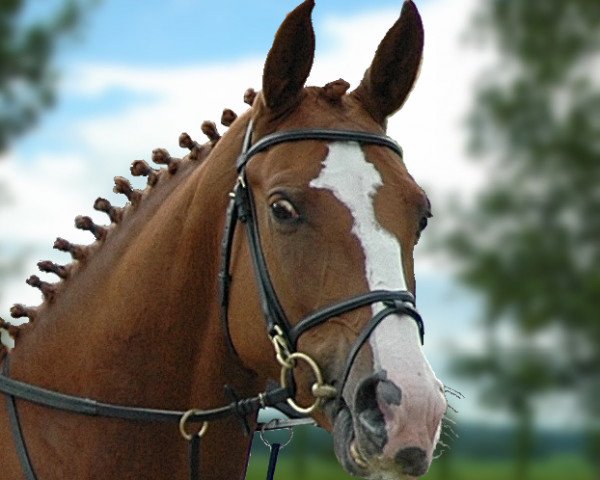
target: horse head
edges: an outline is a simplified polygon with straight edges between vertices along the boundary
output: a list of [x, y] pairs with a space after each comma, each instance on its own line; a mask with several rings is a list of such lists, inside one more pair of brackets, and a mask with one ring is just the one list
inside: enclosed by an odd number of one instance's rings
[[[413, 249], [431, 211], [427, 196], [408, 173], [400, 152], [390, 144], [379, 144], [350, 136], [308, 136], [299, 141], [280, 140], [285, 132], [342, 130], [384, 136], [387, 118], [402, 106], [413, 86], [420, 66], [423, 46], [423, 25], [414, 3], [405, 1], [399, 20], [387, 32], [361, 82], [352, 93], [344, 80], [338, 80], [321, 87], [304, 87], [313, 63], [315, 41], [311, 21], [314, 0], [307, 0], [289, 14], [278, 31], [264, 67], [262, 90], [252, 105], [246, 140], [249, 148], [269, 138], [278, 139], [243, 160], [241, 187], [251, 190], [251, 208], [256, 228], [257, 246], [262, 257], [257, 267], [253, 255], [249, 230], [236, 234], [232, 247], [231, 282], [227, 320], [231, 343], [243, 365], [266, 381], [279, 378], [279, 366], [267, 352], [271, 349], [264, 331], [265, 296], [275, 297], [275, 309], [285, 316], [291, 330], [291, 348], [307, 355], [317, 363], [326, 383], [337, 390], [310, 413], [326, 429], [333, 432], [336, 456], [348, 473], [370, 478], [400, 478], [423, 475], [430, 465], [446, 408], [443, 388], [423, 354], [418, 318], [400, 309], [382, 316], [387, 304], [377, 300], [351, 308], [341, 308], [307, 328], [297, 328], [303, 320], [332, 305], [375, 291], [415, 293]], [[314, 400], [314, 368], [300, 359], [294, 363], [295, 404], [310, 405]], [[254, 277], [267, 274], [267, 287]]]
[[[39, 307], [13, 306], [10, 315], [31, 320], [20, 329], [0, 319], [0, 328], [19, 340], [9, 354], [0, 347], [0, 442], [0, 463], [7, 478], [19, 478], [23, 469], [37, 472], [38, 478], [180, 478], [189, 466], [215, 478], [238, 478], [243, 474], [251, 437], [242, 437], [236, 415], [245, 418], [262, 406], [287, 398], [292, 408], [309, 415], [333, 434], [336, 455], [348, 473], [374, 479], [417, 477], [428, 471], [446, 407], [443, 387], [426, 361], [422, 348], [424, 325], [414, 305], [415, 290], [413, 249], [430, 215], [430, 202], [404, 166], [401, 148], [385, 134], [387, 118], [402, 106], [415, 82], [422, 57], [423, 28], [415, 5], [406, 0], [399, 18], [385, 36], [359, 86], [349, 93], [349, 84], [340, 79], [321, 87], [304, 87], [312, 66], [315, 40], [310, 18], [315, 1], [307, 0], [285, 18], [266, 60], [261, 93], [246, 95], [253, 107], [240, 117], [227, 110], [221, 123], [232, 126], [222, 138], [211, 121], [202, 125], [210, 141], [202, 146], [183, 133], [179, 145], [191, 149], [184, 159], [173, 159], [165, 149], [153, 150], [152, 161], [167, 167], [156, 170], [140, 159], [132, 164], [131, 175], [148, 177], [148, 187], [137, 191], [124, 177], [115, 177], [115, 192], [124, 194], [130, 202], [122, 209], [99, 197], [93, 207], [109, 215], [110, 226], [98, 226], [88, 217], [76, 217], [75, 225], [95, 235], [92, 246], [75, 245], [59, 237], [53, 246], [72, 255], [73, 263], [63, 266], [47, 261], [38, 263], [40, 270], [57, 275], [60, 282], [50, 284], [33, 275], [26, 282], [41, 290], [44, 300]], [[187, 433], [186, 422], [197, 413], [203, 421], [221, 423], [207, 429], [200, 460], [196, 450], [200, 439]], [[186, 460], [181, 436], [197, 447]], [[281, 383], [281, 388], [257, 394], [272, 379]]]

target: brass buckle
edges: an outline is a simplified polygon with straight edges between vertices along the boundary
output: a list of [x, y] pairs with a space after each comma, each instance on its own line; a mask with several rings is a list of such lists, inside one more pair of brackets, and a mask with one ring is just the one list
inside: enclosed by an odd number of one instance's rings
[[286, 340], [280, 327], [276, 325], [274, 329], [276, 333], [275, 335], [271, 337], [271, 341], [274, 347], [278, 363], [283, 367], [290, 369], [294, 368], [295, 363], [289, 359], [291, 355], [289, 347]]

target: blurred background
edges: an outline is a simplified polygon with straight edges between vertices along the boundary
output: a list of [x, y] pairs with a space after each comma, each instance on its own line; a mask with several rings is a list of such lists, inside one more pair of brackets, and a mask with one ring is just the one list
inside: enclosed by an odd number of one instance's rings
[[[426, 46], [420, 79], [404, 108], [389, 123], [389, 133], [404, 146], [407, 167], [432, 199], [434, 216], [416, 252], [418, 301], [427, 325], [426, 353], [437, 375], [449, 386], [450, 411], [436, 460], [427, 479], [600, 480], [600, 3], [596, 0], [416, 0], [425, 24]], [[118, 1], [114, 0], [1, 0], [0, 9], [0, 316], [6, 318], [12, 303], [38, 304], [39, 294], [23, 282], [42, 258], [65, 263], [66, 257], [50, 248], [57, 235], [85, 244], [92, 239], [72, 227], [75, 215], [86, 214], [103, 223], [91, 206], [102, 195], [118, 204], [121, 200], [110, 193], [114, 175], [127, 175], [131, 161], [150, 157], [151, 149], [165, 146], [175, 156], [183, 155], [176, 142], [182, 130], [200, 138], [200, 124], [204, 119], [218, 120], [224, 107], [244, 111], [243, 93], [248, 86], [259, 89], [263, 62], [275, 32], [286, 12], [297, 4], [292, 0], [233, 1], [177, 0]], [[314, 13], [317, 42], [316, 64], [308, 83], [320, 85], [340, 77], [357, 86], [381, 38], [399, 15], [401, 0], [319, 0]], [[293, 442], [282, 451], [276, 479], [347, 479], [335, 462], [329, 436], [316, 428], [298, 427]], [[257, 439], [253, 450], [249, 479], [265, 478], [268, 449]]]

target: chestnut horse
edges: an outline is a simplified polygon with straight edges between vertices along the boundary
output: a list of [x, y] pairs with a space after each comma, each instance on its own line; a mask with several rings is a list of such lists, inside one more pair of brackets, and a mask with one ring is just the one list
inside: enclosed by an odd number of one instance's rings
[[[132, 174], [148, 176], [148, 188], [134, 191], [125, 179], [117, 176], [115, 190], [128, 196], [128, 204], [120, 209], [99, 198], [94, 207], [109, 214], [111, 225], [98, 227], [87, 217], [77, 217], [76, 225], [93, 233], [97, 240], [90, 246], [75, 245], [59, 238], [54, 247], [70, 252], [75, 261], [65, 267], [40, 261], [40, 269], [58, 274], [62, 281], [50, 285], [33, 275], [27, 282], [41, 289], [45, 301], [38, 307], [13, 306], [12, 316], [28, 316], [30, 322], [18, 328], [1, 323], [16, 338], [9, 353], [3, 355], [2, 378], [61, 394], [111, 404], [186, 412], [192, 407], [203, 410], [232, 404], [231, 392], [266, 403], [262, 392], [269, 381], [280, 378], [294, 405], [315, 405], [309, 415], [333, 434], [336, 457], [353, 476], [386, 479], [422, 476], [429, 468], [446, 408], [443, 386], [432, 371], [422, 351], [422, 323], [414, 307], [413, 249], [431, 211], [427, 197], [406, 170], [399, 147], [385, 135], [386, 119], [403, 105], [416, 79], [422, 57], [423, 28], [415, 5], [407, 0], [398, 19], [383, 39], [360, 85], [352, 93], [343, 79], [318, 87], [304, 87], [313, 62], [314, 36], [311, 20], [315, 0], [307, 0], [288, 15], [278, 31], [264, 67], [262, 92], [247, 98], [252, 107], [239, 118], [227, 110], [223, 122], [231, 127], [221, 139], [212, 124], [203, 125], [211, 140], [202, 146], [183, 135], [180, 140], [192, 150], [184, 159], [173, 159], [162, 148], [153, 152], [154, 161], [169, 166], [157, 171], [141, 160], [133, 163]], [[79, 414], [5, 391], [0, 397], [0, 477], [9, 480], [25, 478], [19, 440], [24, 444], [37, 479], [184, 479], [189, 468], [186, 444], [175, 424]], [[244, 476], [252, 437], [244, 435], [236, 415], [209, 422], [198, 461], [203, 479], [238, 479]], [[252, 427], [256, 421], [255, 408], [243, 412]], [[18, 416], [17, 434], [10, 410]], [[184, 433], [195, 427], [183, 424]]]

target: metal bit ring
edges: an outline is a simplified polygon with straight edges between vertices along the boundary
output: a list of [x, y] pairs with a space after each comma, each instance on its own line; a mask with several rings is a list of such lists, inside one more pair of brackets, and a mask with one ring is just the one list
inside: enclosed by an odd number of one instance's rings
[[[324, 383], [321, 371], [317, 363], [309, 356], [301, 352], [294, 352], [289, 355], [287, 360], [294, 366], [282, 365], [280, 380], [281, 386], [284, 388], [288, 388], [288, 374], [296, 365], [295, 360], [301, 360], [307, 363], [313, 372], [316, 381], [313, 385], [311, 391], [313, 392], [321, 390], [323, 386], [328, 386]], [[322, 396], [317, 396], [313, 404], [307, 407], [304, 407], [297, 404], [293, 398], [288, 398], [287, 403], [298, 412], [302, 414], [309, 414], [319, 408], [326, 397]]]

